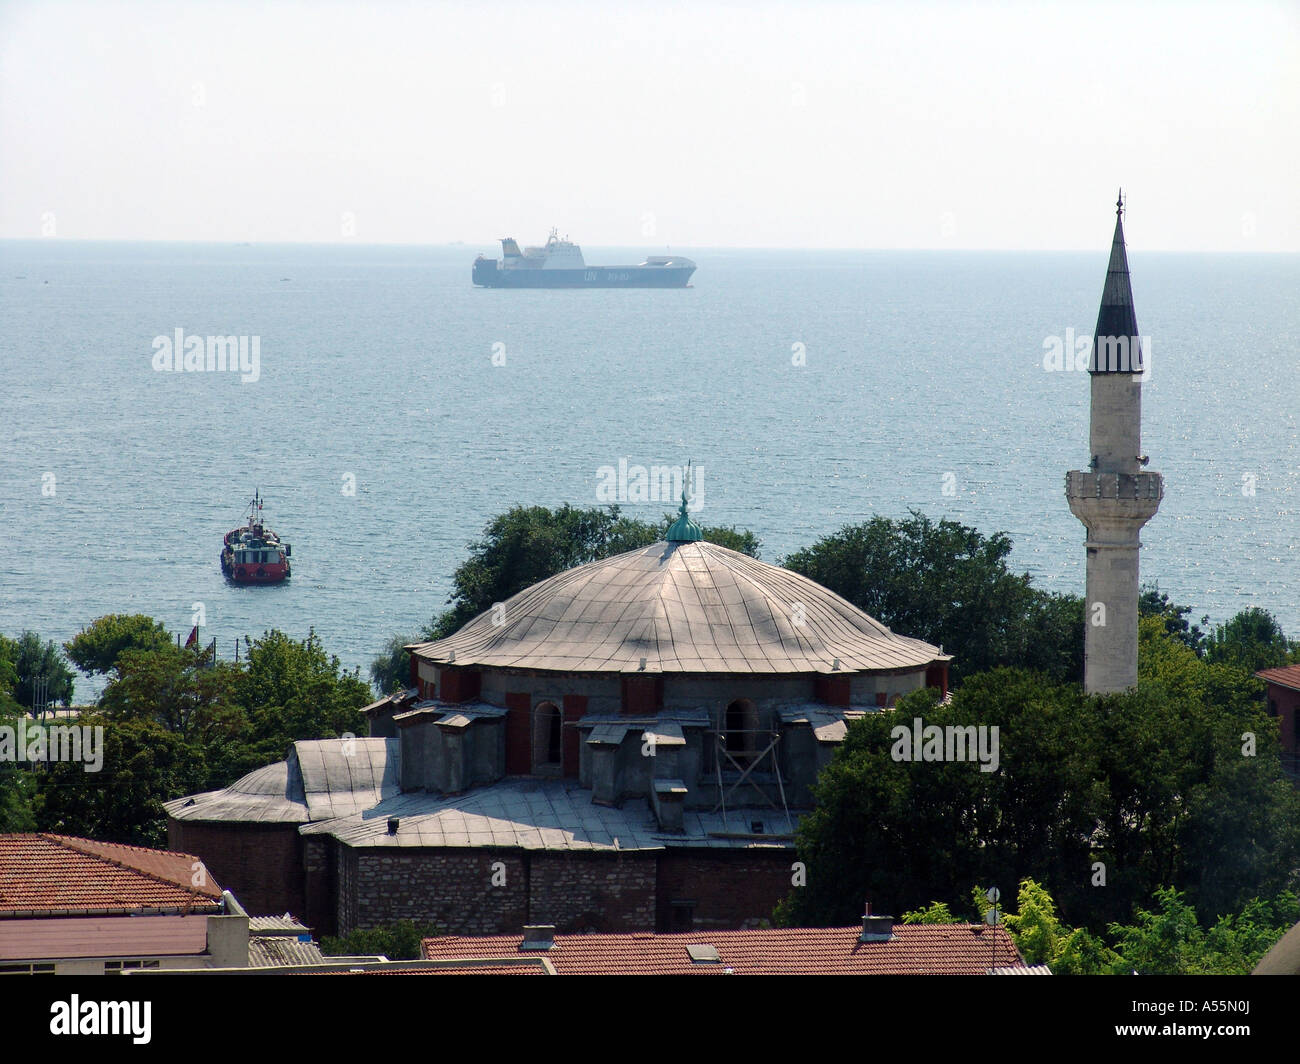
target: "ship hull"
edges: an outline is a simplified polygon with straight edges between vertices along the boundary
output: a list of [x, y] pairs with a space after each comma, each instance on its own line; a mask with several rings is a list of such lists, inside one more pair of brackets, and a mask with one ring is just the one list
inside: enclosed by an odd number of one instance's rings
[[473, 269], [473, 284], [483, 287], [508, 288], [685, 288], [695, 270], [694, 266], [666, 266], [588, 267], [577, 269], [513, 268], [502, 270], [494, 260], [476, 262]]

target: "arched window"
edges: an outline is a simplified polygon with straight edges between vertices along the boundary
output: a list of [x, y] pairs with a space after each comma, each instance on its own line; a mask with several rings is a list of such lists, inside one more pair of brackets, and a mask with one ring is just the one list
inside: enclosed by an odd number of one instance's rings
[[562, 766], [562, 713], [554, 702], [547, 701], [539, 703], [533, 710], [533, 771], [537, 774], [559, 774]]
[[[758, 731], [759, 723], [757, 707], [750, 699], [737, 699], [726, 706], [723, 725], [724, 746], [727, 752], [742, 768], [747, 767], [754, 761], [760, 748]], [[723, 767], [731, 767], [728, 762]]]

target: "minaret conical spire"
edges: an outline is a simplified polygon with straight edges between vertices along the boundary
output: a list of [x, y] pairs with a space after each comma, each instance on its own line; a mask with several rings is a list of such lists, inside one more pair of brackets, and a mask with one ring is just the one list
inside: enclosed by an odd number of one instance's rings
[[1093, 373], [1137, 373], [1143, 370], [1143, 358], [1136, 319], [1122, 225], [1123, 199], [1121, 190], [1116, 203], [1116, 220], [1110, 257], [1096, 327], [1094, 331], [1089, 371]]

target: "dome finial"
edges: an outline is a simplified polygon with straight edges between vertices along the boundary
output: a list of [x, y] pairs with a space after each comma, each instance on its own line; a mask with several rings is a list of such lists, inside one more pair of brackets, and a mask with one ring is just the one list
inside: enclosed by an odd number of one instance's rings
[[679, 516], [670, 526], [666, 534], [666, 541], [671, 542], [691, 542], [698, 541], [703, 538], [701, 529], [690, 518], [688, 512], [688, 488], [691, 482], [691, 463], [689, 460], [686, 473], [683, 479], [681, 503], [679, 509]]

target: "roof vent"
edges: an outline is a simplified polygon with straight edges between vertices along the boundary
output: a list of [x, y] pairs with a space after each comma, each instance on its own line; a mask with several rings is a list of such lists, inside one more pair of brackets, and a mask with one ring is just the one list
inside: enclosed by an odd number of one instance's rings
[[397, 834], [400, 826], [400, 818], [394, 817], [390, 817], [387, 821], [387, 833], [392, 836]]
[[555, 948], [554, 936], [556, 929], [555, 925], [524, 925], [524, 939], [519, 947], [521, 951], [548, 951]]
[[721, 964], [721, 958], [715, 946], [708, 944], [694, 944], [686, 946], [687, 952], [693, 964]]
[[863, 916], [863, 927], [858, 941], [862, 943], [877, 942], [885, 942], [893, 940], [893, 917], [889, 915], [871, 915], [869, 908]]

